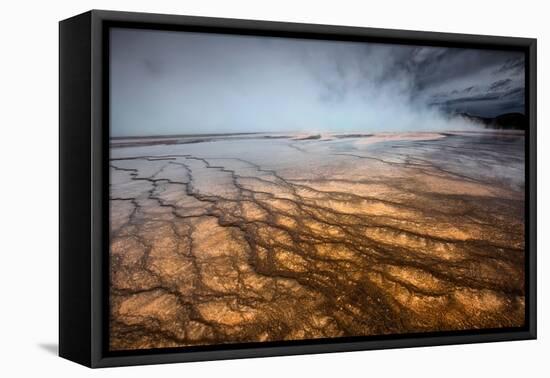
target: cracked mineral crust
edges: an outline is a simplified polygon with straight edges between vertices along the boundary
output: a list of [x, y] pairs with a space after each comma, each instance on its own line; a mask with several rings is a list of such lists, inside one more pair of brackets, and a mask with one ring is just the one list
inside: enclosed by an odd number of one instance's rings
[[185, 138], [169, 140], [145, 138], [111, 142], [110, 177], [110, 347], [113, 351], [217, 344], [379, 335], [524, 326], [525, 317], [524, 256], [524, 135], [520, 133], [474, 132], [468, 133], [328, 136], [261, 135], [210, 138], [187, 143]]

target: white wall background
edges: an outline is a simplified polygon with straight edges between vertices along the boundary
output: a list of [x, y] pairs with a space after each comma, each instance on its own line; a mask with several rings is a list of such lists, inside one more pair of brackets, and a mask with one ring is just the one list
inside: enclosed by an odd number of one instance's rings
[[[547, 106], [549, 101], [550, 31], [546, 2], [538, 0], [508, 1], [457, 0], [448, 2], [437, 0], [320, 1], [274, 0], [263, 1], [243, 0], [218, 1], [212, 0], [120, 0], [70, 1], [11, 1], [3, 3], [0, 39], [1, 136], [0, 141], [1, 170], [0, 221], [3, 225], [0, 237], [0, 375], [4, 377], [33, 376], [99, 377], [232, 377], [275, 377], [310, 376], [318, 377], [385, 376], [461, 377], [470, 376], [496, 376], [500, 377], [543, 376], [550, 373], [550, 328], [544, 318], [549, 312], [549, 301], [544, 298], [548, 291], [550, 271], [549, 259], [545, 255], [550, 245], [547, 215], [550, 211], [547, 194], [550, 186], [545, 164], [550, 163], [550, 129]], [[538, 119], [539, 267], [539, 341], [530, 341], [301, 356], [94, 370], [86, 369], [56, 356], [57, 340], [58, 156], [58, 21], [92, 8], [328, 24], [534, 37], [538, 38]]]

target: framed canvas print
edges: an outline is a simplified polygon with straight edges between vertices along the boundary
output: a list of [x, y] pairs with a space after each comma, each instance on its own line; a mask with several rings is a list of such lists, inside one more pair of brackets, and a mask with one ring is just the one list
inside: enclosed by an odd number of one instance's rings
[[91, 367], [98, 367], [528, 339], [536, 338], [535, 156], [536, 140], [536, 41], [532, 39], [101, 11], [92, 11], [60, 22], [60, 356]]

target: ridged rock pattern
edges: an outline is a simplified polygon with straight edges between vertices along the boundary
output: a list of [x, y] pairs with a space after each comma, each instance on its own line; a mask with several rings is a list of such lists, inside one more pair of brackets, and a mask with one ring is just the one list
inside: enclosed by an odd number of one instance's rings
[[522, 134], [458, 134], [382, 136], [358, 135], [313, 138], [285, 136], [260, 136], [184, 142], [113, 145], [111, 150], [110, 349], [121, 350], [266, 341], [289, 340], [522, 326], [524, 322], [524, 139]]

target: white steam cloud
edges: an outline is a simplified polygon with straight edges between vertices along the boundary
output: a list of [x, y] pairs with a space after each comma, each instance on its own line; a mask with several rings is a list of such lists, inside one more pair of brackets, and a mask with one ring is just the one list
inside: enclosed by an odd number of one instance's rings
[[407, 46], [296, 39], [122, 29], [114, 29], [111, 34], [111, 132], [113, 136], [210, 133], [316, 131], [350, 132], [422, 131], [471, 129], [477, 127], [465, 118], [451, 117], [432, 104], [429, 92], [419, 87], [419, 72], [429, 58], [438, 58], [450, 49]]

